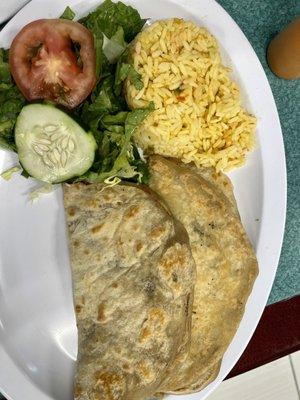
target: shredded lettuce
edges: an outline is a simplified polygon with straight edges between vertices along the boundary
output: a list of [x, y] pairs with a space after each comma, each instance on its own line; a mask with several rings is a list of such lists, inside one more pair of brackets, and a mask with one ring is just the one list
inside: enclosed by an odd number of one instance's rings
[[105, 56], [109, 63], [112, 64], [116, 63], [119, 58], [125, 50], [127, 45], [124, 38], [124, 31], [122, 27], [123, 26], [119, 26], [115, 34], [109, 39], [103, 32], [103, 44], [102, 49]]
[[104, 34], [103, 36], [103, 52], [105, 56], [110, 64], [114, 64], [118, 59], [125, 49], [125, 46], [123, 46], [113, 39], [108, 39]]
[[143, 87], [143, 82], [142, 82], [140, 74], [136, 71], [132, 65], [127, 63], [123, 62], [120, 60], [118, 63], [115, 76], [115, 91], [116, 95], [120, 95], [121, 93], [122, 88], [122, 84], [128, 76], [129, 80], [130, 79], [137, 90], [141, 90]]
[[114, 78], [112, 74], [100, 81], [91, 96], [84, 104], [82, 109], [81, 116], [82, 120], [87, 124], [92, 131], [96, 131], [98, 127], [100, 121], [105, 115], [109, 114], [113, 114], [119, 111], [123, 110], [126, 105], [125, 101], [121, 97], [117, 97], [114, 92]]
[[99, 77], [104, 74], [107, 69], [109, 69], [109, 63], [105, 56], [103, 52], [103, 48], [104, 38], [102, 29], [97, 18], [93, 17], [93, 12], [83, 19], [79, 21], [87, 28], [92, 32], [94, 39], [94, 45], [96, 56], [96, 76]]
[[106, 128], [110, 125], [114, 125], [125, 124], [125, 123], [128, 113], [127, 111], [120, 111], [120, 112], [114, 115], [107, 115], [104, 117], [103, 118], [101, 122], [104, 127]]
[[97, 77], [102, 76], [111, 71], [110, 70], [110, 65], [116, 63], [118, 59], [125, 50], [127, 45], [140, 31], [145, 24], [145, 20], [141, 19], [138, 11], [131, 7], [120, 2], [115, 3], [110, 0], [105, 0], [97, 9], [79, 21], [92, 32], [94, 37], [94, 43], [96, 54], [96, 71]]
[[119, 2], [115, 3], [110, 0], [105, 0], [99, 7], [80, 21], [90, 29], [94, 34], [94, 29], [100, 30], [102, 32], [110, 39], [116, 34], [120, 26], [123, 28], [125, 41], [128, 43], [140, 32], [146, 21], [141, 18], [137, 10], [132, 7]]
[[61, 14], [60, 19], [62, 19], [73, 20], [75, 16], [75, 12], [68, 6], [67, 6], [64, 11], [62, 15]]
[[132, 141], [132, 136], [136, 128], [138, 127], [154, 108], [153, 102], [146, 109], [139, 109], [132, 111], [121, 111], [114, 115], [106, 115], [100, 122], [100, 129], [94, 132], [98, 145], [98, 150], [94, 164], [91, 169], [83, 176], [76, 179], [76, 181], [84, 180], [91, 183], [96, 182], [107, 182], [107, 179], [112, 179], [116, 177], [120, 179], [128, 179], [144, 183], [148, 180], [149, 173], [146, 164], [142, 160], [136, 147]]
[[20, 166], [14, 166], [2, 172], [0, 175], [4, 180], [8, 181], [12, 178], [14, 174], [22, 170]]
[[9, 69], [8, 60], [8, 50], [0, 49], [0, 79], [3, 90], [5, 88], [9, 88], [9, 86], [12, 82], [12, 81]]
[[131, 137], [134, 131], [143, 121], [154, 109], [154, 104], [152, 101], [147, 108], [143, 109], [137, 109], [131, 112], [129, 112], [125, 122], [125, 136]]
[[121, 179], [117, 177], [111, 177], [106, 179], [105, 178], [104, 183], [107, 185], [111, 187], [117, 185], [121, 182]]
[[76, 179], [91, 182], [111, 182], [116, 183], [120, 179], [128, 179], [134, 181], [146, 183], [149, 174], [146, 163], [141, 158], [137, 148], [134, 144], [132, 138], [135, 129], [148, 115], [153, 109], [153, 103], [145, 109], [130, 111], [122, 94], [122, 87], [125, 80], [130, 79], [139, 91], [144, 87], [140, 75], [128, 61], [127, 47], [126, 43], [132, 40], [141, 29], [145, 22], [133, 8], [120, 2], [114, 3], [110, 0], [106, 0], [93, 12], [80, 21], [91, 30], [96, 38], [102, 38], [102, 46], [99, 54], [102, 58], [100, 72], [102, 76], [91, 96], [85, 102], [79, 116], [93, 133], [98, 145], [98, 149], [93, 166], [85, 175]]
[[125, 41], [124, 34], [124, 30], [122, 26], [119, 26], [116, 32], [110, 39], [117, 43], [125, 49], [127, 45]]
[[54, 185], [49, 183], [45, 183], [40, 186], [29, 192], [29, 200], [31, 200], [33, 202], [37, 200], [42, 196], [46, 194], [52, 193], [58, 186], [59, 185]]
[[13, 82], [10, 74], [8, 62], [8, 51], [0, 48], [0, 119], [0, 148], [11, 151], [16, 151], [14, 140], [14, 127], [17, 116], [25, 103], [25, 99], [17, 87]]

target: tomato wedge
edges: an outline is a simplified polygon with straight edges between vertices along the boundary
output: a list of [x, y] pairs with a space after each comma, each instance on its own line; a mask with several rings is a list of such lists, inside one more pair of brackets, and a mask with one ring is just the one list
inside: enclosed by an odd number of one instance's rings
[[52, 100], [69, 108], [73, 108], [79, 104], [89, 95], [96, 83], [96, 65], [93, 34], [80, 23], [61, 19], [41, 19], [32, 22], [27, 25], [17, 34], [12, 43], [9, 54], [9, 62], [12, 76], [20, 90], [29, 101], [40, 99]]

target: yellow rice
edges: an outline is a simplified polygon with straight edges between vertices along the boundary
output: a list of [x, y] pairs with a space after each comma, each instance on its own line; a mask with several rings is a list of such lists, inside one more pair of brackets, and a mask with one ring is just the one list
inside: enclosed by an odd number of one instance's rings
[[135, 132], [135, 142], [147, 152], [179, 158], [186, 163], [193, 161], [199, 166], [213, 166], [218, 171], [226, 171], [244, 164], [246, 153], [253, 148], [256, 119], [248, 113], [241, 105], [239, 89], [229, 76], [229, 69], [222, 65], [216, 39], [204, 28], [180, 19], [170, 19], [156, 22], [138, 35], [131, 47], [130, 59], [135, 68], [141, 75], [144, 86], [139, 92], [128, 78], [125, 88], [127, 101], [131, 108], [146, 107], [152, 100], [156, 108]]

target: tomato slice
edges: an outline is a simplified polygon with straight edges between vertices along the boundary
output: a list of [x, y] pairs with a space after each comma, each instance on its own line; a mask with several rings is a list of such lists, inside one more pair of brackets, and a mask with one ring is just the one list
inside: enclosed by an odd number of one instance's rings
[[9, 54], [9, 60], [11, 73], [20, 90], [28, 100], [43, 99], [51, 100], [70, 108], [77, 106], [89, 95], [96, 83], [96, 65], [93, 34], [80, 23], [61, 19], [41, 19], [32, 22], [27, 25], [17, 34], [12, 43]]

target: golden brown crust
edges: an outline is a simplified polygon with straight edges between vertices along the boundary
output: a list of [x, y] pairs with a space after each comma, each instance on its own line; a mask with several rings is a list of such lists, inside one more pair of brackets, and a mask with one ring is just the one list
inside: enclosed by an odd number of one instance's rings
[[246, 301], [252, 288], [258, 270], [255, 255], [240, 221], [230, 182], [224, 175], [215, 175], [212, 170], [200, 169], [158, 156], [150, 157], [151, 174], [150, 187], [158, 193], [167, 204], [171, 212], [185, 227], [189, 235], [192, 253], [196, 263], [197, 277], [194, 294], [191, 341], [190, 350], [185, 354], [180, 354], [170, 366], [166, 377], [160, 387], [160, 391], [174, 393], [185, 393], [197, 391], [212, 380], [216, 375], [223, 355], [237, 329], [243, 314]]
[[184, 229], [178, 224], [152, 195], [135, 186], [123, 185], [108, 188], [101, 184], [89, 185], [77, 184], [64, 186], [64, 197], [70, 240], [70, 255], [73, 272], [74, 290], [74, 298], [79, 338], [78, 366], [75, 381], [75, 398], [79, 400], [97, 399], [106, 400], [132, 400], [144, 398], [155, 392], [168, 366], [175, 356], [183, 341], [189, 339], [188, 331], [192, 296], [195, 277], [195, 266]]

